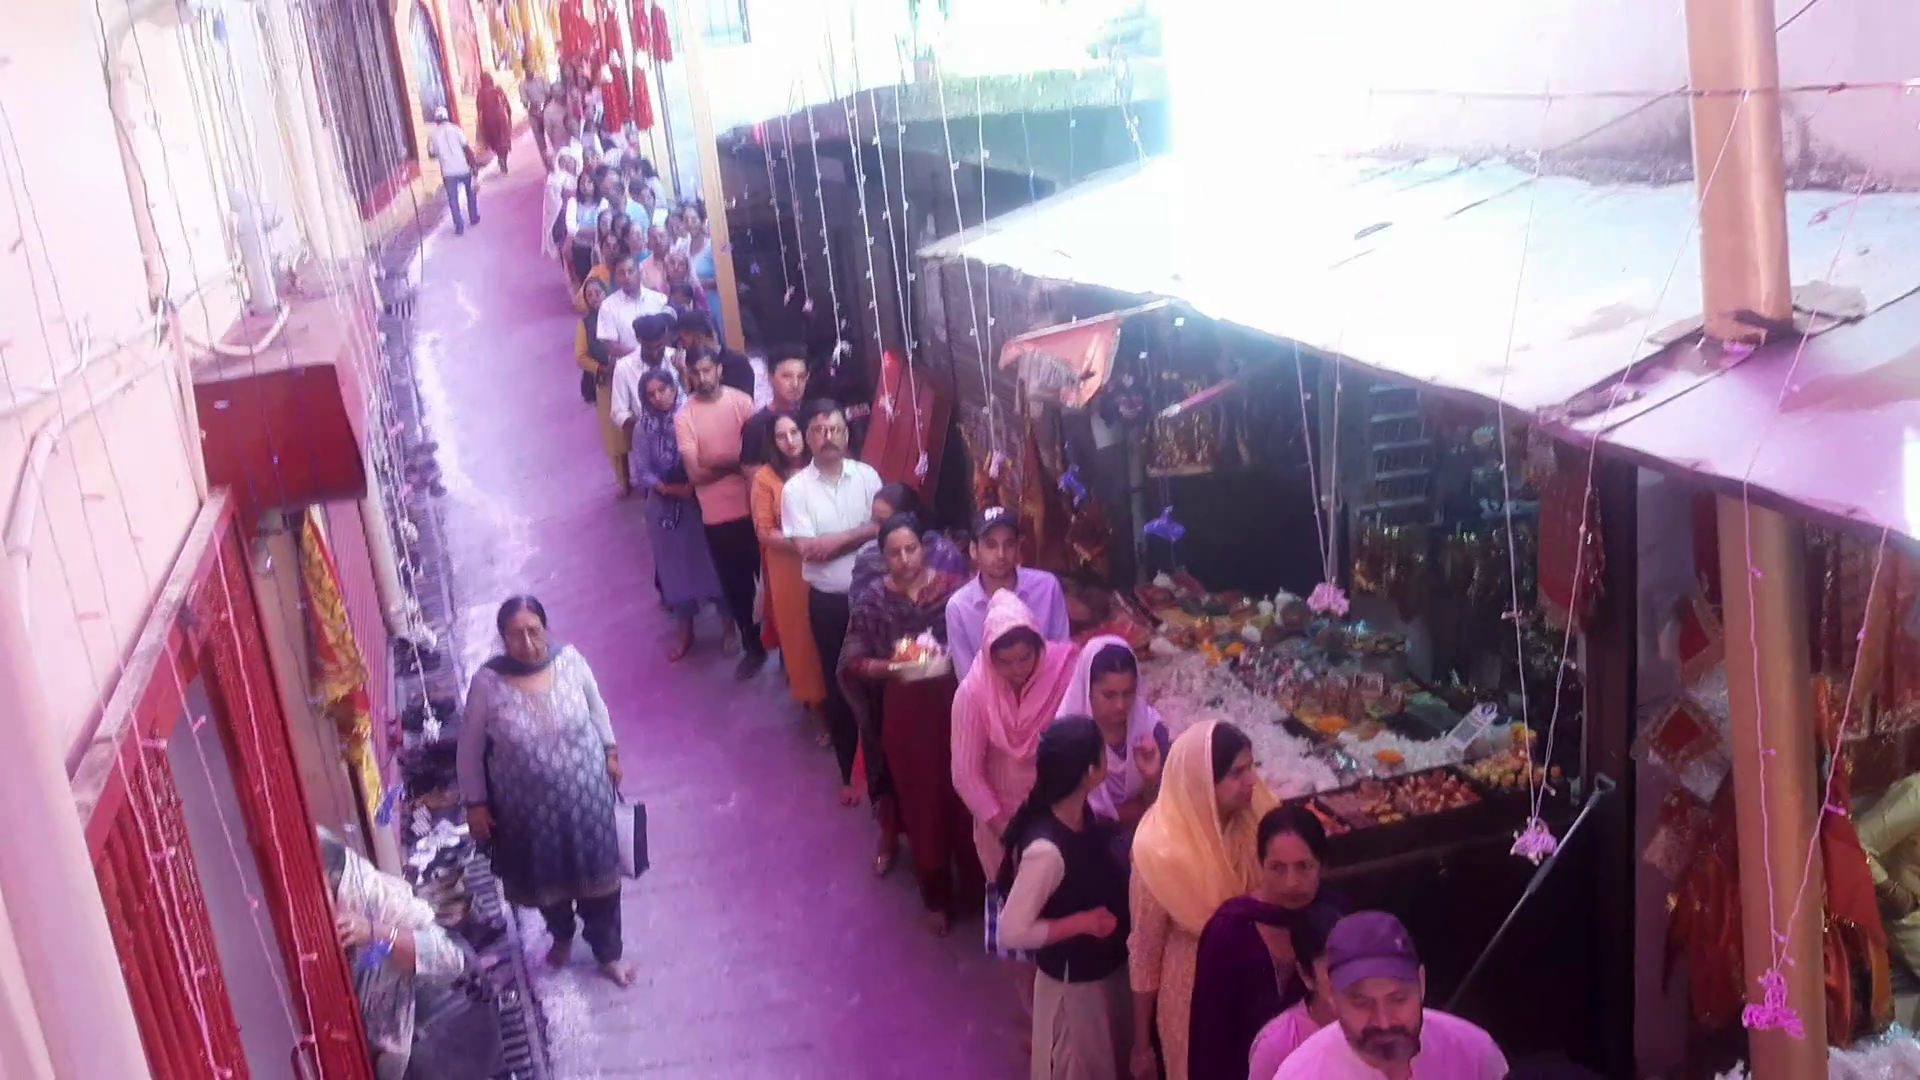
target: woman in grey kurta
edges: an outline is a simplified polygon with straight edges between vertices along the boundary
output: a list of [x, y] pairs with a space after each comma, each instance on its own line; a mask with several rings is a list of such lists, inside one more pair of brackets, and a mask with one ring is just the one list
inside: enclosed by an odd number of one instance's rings
[[459, 780], [472, 834], [486, 848], [509, 903], [539, 909], [554, 939], [548, 961], [560, 967], [569, 960], [577, 919], [604, 975], [624, 987], [631, 982], [631, 971], [621, 960], [620, 863], [614, 819], [621, 768], [607, 709], [588, 664], [573, 647], [549, 643], [546, 612], [537, 598], [511, 598], [500, 607], [496, 622], [505, 650], [473, 674], [457, 743]]
[[[662, 599], [676, 618], [679, 637], [667, 656], [671, 662], [679, 660], [692, 648], [694, 616], [702, 601], [718, 601], [722, 593], [698, 506], [681, 456], [675, 430], [675, 417], [684, 404], [669, 369], [657, 366], [646, 371], [640, 378], [641, 407], [636, 421], [632, 422], [635, 485], [647, 493], [646, 524]], [[657, 325], [640, 327], [642, 333], [657, 332]]]

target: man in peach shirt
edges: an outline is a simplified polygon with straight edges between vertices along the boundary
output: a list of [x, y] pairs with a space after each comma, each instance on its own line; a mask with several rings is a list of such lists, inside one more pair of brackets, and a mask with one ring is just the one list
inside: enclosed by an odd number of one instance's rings
[[750, 516], [749, 485], [740, 463], [743, 428], [755, 409], [749, 396], [722, 384], [719, 355], [711, 349], [699, 349], [687, 357], [688, 402], [675, 418], [676, 439], [699, 505], [712, 557], [743, 653], [735, 675], [742, 680], [753, 677], [768, 660], [754, 616], [756, 579], [761, 560], [759, 541]]

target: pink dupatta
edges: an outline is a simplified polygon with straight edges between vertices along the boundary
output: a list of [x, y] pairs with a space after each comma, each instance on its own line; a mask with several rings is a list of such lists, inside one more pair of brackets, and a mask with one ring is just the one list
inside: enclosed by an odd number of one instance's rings
[[1026, 686], [1017, 693], [994, 670], [989, 655], [994, 644], [1009, 631], [1025, 627], [1040, 636], [1037, 620], [1012, 589], [1003, 589], [992, 594], [984, 624], [981, 655], [960, 685], [954, 702], [955, 718], [979, 719], [993, 747], [1020, 761], [1033, 761], [1041, 735], [1053, 720], [1071, 682], [1077, 647], [1070, 643], [1042, 641], [1036, 667]]

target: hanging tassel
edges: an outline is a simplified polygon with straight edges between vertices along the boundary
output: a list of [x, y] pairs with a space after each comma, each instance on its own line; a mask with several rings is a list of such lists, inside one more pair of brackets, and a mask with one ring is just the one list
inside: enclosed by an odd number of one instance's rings
[[628, 22], [634, 49], [639, 52], [651, 53], [651, 38], [649, 17], [645, 0], [630, 0], [628, 7]]
[[1558, 842], [1542, 819], [1535, 816], [1530, 818], [1522, 830], [1517, 833], [1509, 853], [1530, 860], [1536, 867], [1557, 851]]
[[1324, 581], [1315, 587], [1308, 601], [1308, 606], [1311, 611], [1317, 614], [1339, 618], [1345, 617], [1349, 610], [1349, 601], [1343, 589], [1332, 581]]
[[657, 62], [662, 63], [672, 62], [674, 58], [669, 29], [664, 9], [656, 4], [651, 11], [651, 32], [652, 54]]
[[1171, 506], [1167, 506], [1157, 518], [1142, 527], [1144, 533], [1166, 540], [1170, 544], [1176, 543], [1183, 538], [1186, 530], [1184, 526], [1173, 519]]
[[1747, 1029], [1756, 1031], [1775, 1030], [1781, 1031], [1796, 1039], [1805, 1039], [1804, 1026], [1796, 1010], [1788, 1003], [1786, 986], [1783, 974], [1776, 965], [1761, 976], [1759, 981], [1763, 989], [1763, 1001], [1759, 1004], [1749, 1004], [1743, 1009], [1742, 1022]]
[[1078, 476], [1078, 465], [1070, 466], [1060, 478], [1058, 483], [1060, 490], [1071, 498], [1076, 508], [1085, 502], [1088, 493]]

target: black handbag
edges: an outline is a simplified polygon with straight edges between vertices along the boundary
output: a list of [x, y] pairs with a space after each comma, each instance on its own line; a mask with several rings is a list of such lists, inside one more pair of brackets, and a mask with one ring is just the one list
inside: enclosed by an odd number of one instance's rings
[[550, 238], [556, 246], [560, 245], [565, 236], [566, 211], [564, 205], [555, 218], [550, 230]]
[[580, 381], [580, 393], [585, 403], [592, 404], [596, 403], [596, 378], [592, 372], [582, 371]]

